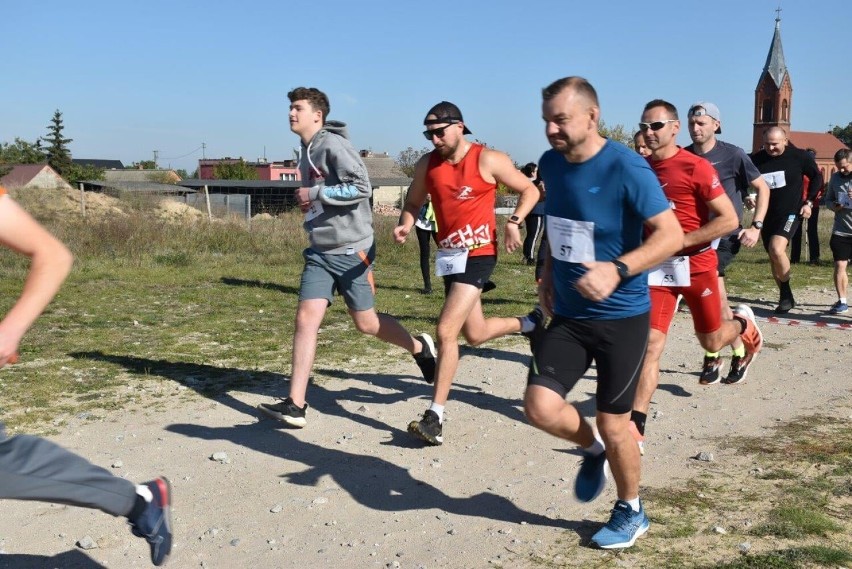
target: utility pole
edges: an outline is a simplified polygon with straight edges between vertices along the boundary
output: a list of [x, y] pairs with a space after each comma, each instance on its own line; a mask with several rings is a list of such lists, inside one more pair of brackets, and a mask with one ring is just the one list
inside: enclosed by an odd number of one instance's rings
[[153, 150], [154, 162], [155, 170], [157, 166], [157, 164], [158, 157], [159, 151], [157, 150]]
[[202, 142], [202, 159], [206, 159], [206, 153], [205, 155], [206, 147], [206, 143]]

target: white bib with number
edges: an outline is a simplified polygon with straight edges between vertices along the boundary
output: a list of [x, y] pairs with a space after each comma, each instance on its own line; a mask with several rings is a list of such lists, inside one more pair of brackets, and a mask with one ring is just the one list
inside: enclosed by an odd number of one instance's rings
[[767, 173], [761, 174], [764, 180], [767, 184], [770, 189], [786, 187], [786, 172], [783, 170]]
[[574, 263], [595, 262], [594, 234], [594, 223], [587, 221], [579, 221], [551, 216], [547, 216], [547, 234], [552, 257], [561, 261]]
[[657, 286], [680, 287], [690, 286], [691, 281], [690, 276], [690, 266], [689, 257], [683, 256], [671, 257], [649, 271], [648, 282], [649, 286]]
[[316, 200], [310, 203], [310, 207], [305, 213], [304, 221], [310, 221], [322, 214], [324, 210], [322, 205], [320, 201]]
[[436, 276], [443, 276], [462, 273], [466, 270], [466, 263], [468, 255], [468, 249], [464, 248], [441, 248], [437, 250], [436, 261]]

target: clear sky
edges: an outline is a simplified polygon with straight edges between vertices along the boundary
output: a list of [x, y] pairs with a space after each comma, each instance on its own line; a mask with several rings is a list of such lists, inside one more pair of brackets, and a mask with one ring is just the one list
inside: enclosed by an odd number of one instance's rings
[[[10, 142], [17, 136], [32, 142], [44, 134], [55, 109], [61, 110], [74, 157], [122, 160], [126, 164], [151, 158], [159, 150], [159, 165], [194, 170], [206, 142], [206, 157], [230, 157], [288, 159], [297, 143], [287, 124], [287, 91], [299, 85], [319, 87], [331, 97], [330, 118], [348, 123], [354, 146], [395, 155], [405, 147], [424, 148], [422, 119], [430, 106], [444, 99], [457, 103], [475, 137], [507, 152], [519, 163], [536, 160], [547, 146], [540, 114], [540, 89], [561, 76], [584, 75], [599, 91], [603, 120], [635, 130], [644, 102], [659, 97], [673, 102], [682, 112], [699, 99], [717, 103], [722, 113], [723, 139], [750, 150], [755, 88], [769, 49], [779, 0], [723, 0], [699, 2], [684, 0], [575, 2], [571, 0], [479, 1], [353, 0], [300, 2], [261, 0], [246, 2], [164, 0], [131, 1], [1, 0], [0, 17], [4, 53], [0, 61], [0, 142]], [[852, 77], [847, 68], [852, 19], [848, 0], [784, 1], [781, 5], [783, 47], [793, 86], [792, 129], [820, 131], [852, 121]], [[684, 131], [680, 143], [690, 142]]]

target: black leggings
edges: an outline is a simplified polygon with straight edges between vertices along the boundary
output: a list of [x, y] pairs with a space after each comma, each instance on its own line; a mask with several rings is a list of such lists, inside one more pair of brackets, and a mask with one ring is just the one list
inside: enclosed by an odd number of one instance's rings
[[525, 218], [526, 236], [523, 243], [523, 255], [528, 260], [535, 260], [535, 256], [536, 242], [541, 235], [544, 228], [544, 216], [537, 214], [530, 214]]
[[415, 226], [419, 247], [419, 251], [420, 267], [425, 290], [431, 290], [431, 274], [430, 251], [430, 242], [435, 234], [431, 231], [420, 228]]

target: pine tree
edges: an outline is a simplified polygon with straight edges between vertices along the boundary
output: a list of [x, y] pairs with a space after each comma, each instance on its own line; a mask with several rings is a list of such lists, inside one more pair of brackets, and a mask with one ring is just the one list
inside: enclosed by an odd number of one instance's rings
[[48, 128], [48, 135], [41, 139], [49, 145], [45, 149], [48, 159], [48, 164], [62, 176], [67, 174], [72, 164], [71, 156], [67, 146], [74, 139], [63, 138], [63, 127], [62, 114], [57, 108]]

